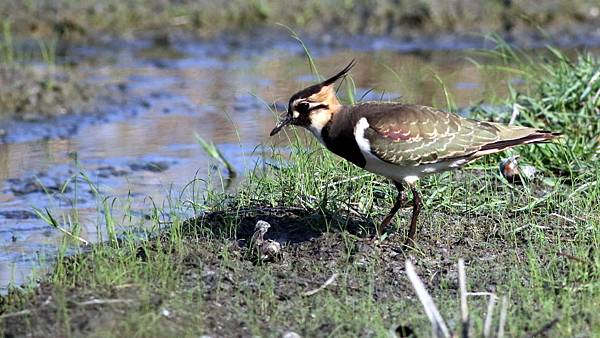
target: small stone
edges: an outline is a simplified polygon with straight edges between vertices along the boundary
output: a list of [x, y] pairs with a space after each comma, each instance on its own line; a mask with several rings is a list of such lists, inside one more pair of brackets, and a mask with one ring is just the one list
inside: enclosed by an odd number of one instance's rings
[[160, 314], [165, 317], [170, 317], [171, 313], [168, 309], [164, 308], [163, 307], [160, 311]]
[[302, 336], [295, 332], [291, 331], [286, 331], [288, 332], [283, 333], [282, 338], [302, 338]]
[[279, 242], [272, 240], [268, 240], [264, 242], [263, 242], [261, 246], [260, 247], [262, 258], [266, 260], [267, 259], [273, 258], [277, 256], [281, 253], [281, 245]]
[[531, 166], [523, 166], [521, 169], [521, 174], [525, 176], [528, 179], [532, 179], [535, 175], [537, 173], [537, 169], [535, 167]]

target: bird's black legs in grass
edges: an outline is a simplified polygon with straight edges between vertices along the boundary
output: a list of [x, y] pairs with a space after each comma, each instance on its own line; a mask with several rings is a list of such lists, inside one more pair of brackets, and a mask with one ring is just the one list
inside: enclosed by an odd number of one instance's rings
[[398, 191], [398, 194], [395, 202], [392, 208], [383, 220], [381, 224], [376, 228], [377, 236], [380, 236], [387, 227], [403, 203], [405, 198], [404, 193], [404, 189], [403, 185], [399, 182], [393, 181]]
[[407, 245], [414, 244], [414, 237], [416, 233], [417, 223], [417, 219], [419, 215], [422, 206], [421, 199], [416, 189], [413, 185], [410, 185], [410, 188], [413, 195], [413, 210], [412, 215], [409, 232], [407, 240], [405, 244]]

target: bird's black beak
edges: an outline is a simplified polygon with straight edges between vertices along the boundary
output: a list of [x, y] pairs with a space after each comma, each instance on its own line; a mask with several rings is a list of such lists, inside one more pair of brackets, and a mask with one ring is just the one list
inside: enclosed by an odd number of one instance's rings
[[289, 124], [293, 121], [291, 114], [287, 114], [285, 118], [277, 123], [277, 124], [270, 133], [270, 136], [273, 136], [278, 133], [281, 129]]

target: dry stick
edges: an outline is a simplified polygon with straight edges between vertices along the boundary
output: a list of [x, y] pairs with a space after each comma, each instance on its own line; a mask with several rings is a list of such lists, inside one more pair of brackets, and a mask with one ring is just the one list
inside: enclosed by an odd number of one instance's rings
[[71, 232], [57, 225], [54, 225], [56, 229], [73, 238], [81, 242], [85, 245], [89, 245], [90, 243], [90, 242], [83, 238], [74, 234]]
[[305, 296], [311, 296], [324, 289], [329, 285], [333, 283], [339, 274], [335, 273], [324, 282], [321, 286], [315, 289], [304, 292], [300, 295]]
[[458, 259], [458, 274], [460, 293], [460, 307], [461, 313], [462, 335], [465, 338], [469, 338], [469, 316], [467, 300], [466, 274], [465, 269], [465, 264], [464, 259]]
[[504, 335], [504, 328], [506, 321], [507, 314], [508, 302], [507, 296], [503, 296], [502, 298], [502, 302], [499, 323], [498, 331], [497, 334], [497, 338], [502, 338]]
[[575, 220], [572, 219], [565, 216], [561, 215], [557, 213], [551, 213], [550, 215], [564, 220], [568, 222], [573, 224], [577, 224]]
[[450, 338], [451, 336], [447, 327], [436, 306], [421, 280], [415, 272], [414, 266], [410, 260], [406, 260], [406, 273], [419, 299], [422, 304], [427, 315], [432, 325], [432, 337], [439, 337]]
[[484, 321], [484, 325], [483, 334], [484, 338], [489, 338], [491, 333], [492, 320], [493, 316], [493, 308], [494, 310], [496, 296], [494, 294], [490, 294], [489, 296], [489, 300], [487, 308], [486, 316]]
[[494, 293], [490, 292], [467, 292], [467, 295], [470, 296], [488, 296], [496, 297]]
[[580, 263], [591, 265], [594, 264], [590, 261], [576, 256], [561, 252], [558, 252], [557, 255], [572, 260], [576, 261]]
[[30, 314], [32, 312], [29, 310], [24, 310], [20, 311], [11, 313], [8, 313], [0, 315], [0, 319], [4, 319], [9, 318], [21, 316]]
[[546, 333], [548, 331], [559, 322], [559, 318], [554, 318], [553, 320], [548, 323], [547, 323], [538, 330], [527, 337], [529, 338], [533, 338], [541, 335]]
[[74, 303], [79, 306], [98, 305], [112, 304], [129, 303], [133, 303], [136, 301], [133, 299], [94, 299], [87, 301]]

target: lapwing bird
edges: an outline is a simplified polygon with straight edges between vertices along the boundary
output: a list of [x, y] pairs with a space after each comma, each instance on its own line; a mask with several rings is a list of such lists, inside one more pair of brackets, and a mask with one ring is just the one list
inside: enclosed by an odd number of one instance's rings
[[423, 176], [457, 168], [482, 156], [495, 153], [522, 144], [548, 142], [560, 134], [526, 127], [502, 125], [498, 123], [478, 121], [426, 106], [389, 102], [367, 102], [343, 106], [337, 99], [334, 87], [335, 82], [345, 76], [354, 65], [354, 59], [346, 68], [324, 81], [301, 90], [290, 98], [286, 115], [269, 134], [274, 135], [287, 125], [301, 126], [307, 129], [330, 151], [364, 169], [391, 179], [398, 191], [394, 206], [376, 229], [378, 236], [386, 229], [403, 203], [404, 183], [409, 187], [413, 195], [411, 219], [407, 243], [414, 243], [418, 215], [421, 209], [421, 199], [414, 185]]

